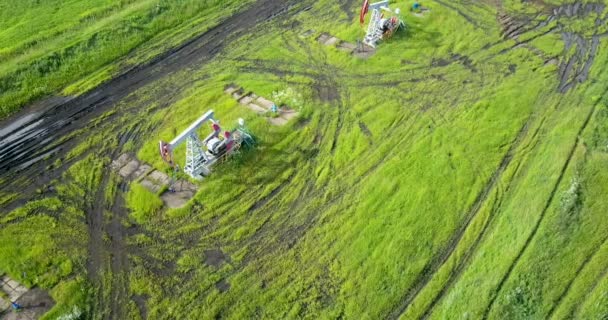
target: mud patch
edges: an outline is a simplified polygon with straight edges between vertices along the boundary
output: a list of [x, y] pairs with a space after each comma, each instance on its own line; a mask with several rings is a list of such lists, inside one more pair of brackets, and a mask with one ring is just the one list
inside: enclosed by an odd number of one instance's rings
[[228, 261], [229, 257], [224, 254], [222, 250], [218, 249], [212, 249], [210, 250], [205, 250], [204, 253], [205, 257], [204, 262], [207, 266], [215, 267], [219, 267], [223, 262]]
[[327, 84], [325, 80], [324, 82], [318, 82], [313, 85], [313, 90], [316, 96], [320, 101], [325, 102], [334, 102], [339, 101], [340, 97], [339, 91], [335, 86]]
[[353, 53], [356, 49], [357, 48], [356, 44], [351, 43], [343, 41], [337, 46], [337, 49], [348, 53]]
[[195, 185], [187, 181], [180, 180], [173, 184], [172, 189], [165, 192], [161, 195], [161, 198], [167, 207], [172, 208], [179, 208], [184, 206], [189, 200], [193, 198], [196, 193], [198, 189]]
[[353, 51], [352, 55], [356, 57], [362, 59], [367, 59], [371, 57], [376, 53], [376, 49], [374, 48], [369, 47], [361, 44], [357, 46], [357, 48]]
[[586, 39], [579, 34], [567, 32], [563, 32], [562, 36], [565, 46], [564, 52], [569, 52], [572, 47], [576, 46], [574, 54], [568, 58], [563, 59], [559, 65], [559, 75], [560, 81], [559, 90], [563, 93], [567, 91], [579, 83], [585, 82], [588, 78], [590, 69], [593, 63], [599, 47], [600, 41], [600, 36], [595, 35], [590, 39]]
[[577, 17], [582, 17], [587, 16], [593, 13], [601, 14], [605, 10], [606, 5], [602, 3], [588, 3], [574, 2], [576, 3], [567, 4], [559, 6], [553, 9], [553, 15], [557, 17], [566, 17], [570, 18]]
[[503, 38], [508, 39], [516, 39], [522, 32], [525, 25], [524, 21], [515, 20], [512, 16], [502, 13], [498, 15], [497, 19], [500, 24], [502, 29], [501, 31]]
[[472, 72], [476, 74], [477, 70], [474, 66], [473, 62], [468, 56], [464, 55], [456, 54], [452, 54], [451, 57], [454, 60], [460, 63], [466, 68], [470, 70]]
[[371, 132], [365, 124], [361, 121], [359, 121], [358, 125], [363, 134], [364, 134], [368, 137], [372, 137], [372, 133]]
[[219, 292], [223, 293], [229, 290], [230, 289], [230, 285], [225, 279], [221, 279], [223, 280], [218, 281], [215, 285]]
[[446, 59], [441, 58], [435, 59], [437, 58], [433, 58], [431, 62], [431, 66], [434, 67], [444, 67], [449, 65], [450, 63], [451, 65], [451, 61]]
[[147, 302], [149, 298], [147, 295], [134, 295], [133, 294], [132, 299], [135, 303], [138, 309], [140, 315], [142, 319], [147, 319]]
[[309, 30], [308, 30], [300, 34], [300, 37], [303, 38], [308, 38], [314, 34], [315, 32], [315, 31], [311, 29]]

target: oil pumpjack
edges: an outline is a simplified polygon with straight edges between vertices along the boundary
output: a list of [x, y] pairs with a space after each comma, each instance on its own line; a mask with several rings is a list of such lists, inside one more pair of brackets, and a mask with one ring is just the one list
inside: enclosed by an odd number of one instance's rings
[[[209, 175], [211, 166], [224, 157], [226, 157], [240, 149], [243, 142], [249, 143], [254, 140], [244, 127], [244, 121], [239, 118], [239, 127], [231, 131], [226, 131], [222, 132], [222, 128], [214, 117], [214, 110], [209, 110], [169, 143], [162, 141], [159, 142], [160, 154], [164, 161], [174, 168], [178, 168], [173, 155], [173, 151], [184, 142], [186, 142], [186, 159], [183, 171], [194, 179], [200, 179], [204, 176]], [[212, 131], [204, 140], [200, 140], [196, 131], [207, 121], [211, 122]]]
[[[399, 18], [400, 10], [398, 8], [393, 11], [389, 8], [389, 0], [385, 0], [370, 4], [368, 0], [365, 0], [360, 12], [360, 23], [363, 25], [365, 21], [365, 16], [371, 9], [371, 18], [364, 38], [363, 43], [373, 48], [375, 48], [378, 42], [383, 39], [390, 38], [393, 34], [396, 31], [400, 28], [404, 28], [405, 26], [404, 22]], [[395, 15], [385, 19], [383, 11], [393, 14]]]

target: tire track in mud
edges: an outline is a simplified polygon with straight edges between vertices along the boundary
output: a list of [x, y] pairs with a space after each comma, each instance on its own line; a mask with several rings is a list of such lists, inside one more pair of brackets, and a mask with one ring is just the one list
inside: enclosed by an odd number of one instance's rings
[[[89, 146], [82, 154], [67, 157], [57, 154], [57, 159], [43, 157], [29, 167], [22, 170], [18, 168], [2, 177], [8, 180], [0, 186], [0, 191], [11, 193], [18, 192], [20, 196], [10, 202], [3, 205], [3, 209], [10, 211], [26, 203], [37, 190], [45, 189], [55, 180], [60, 179], [62, 173], [74, 164], [94, 152], [98, 155], [103, 155], [112, 158], [112, 152], [107, 149], [114, 148], [105, 142], [117, 140], [119, 146], [123, 146], [131, 136], [131, 132], [120, 133], [117, 138], [114, 132], [122, 132], [127, 126], [123, 123], [131, 123], [144, 106], [147, 105], [146, 100], [135, 104], [130, 97], [126, 99], [124, 106], [122, 102], [118, 107], [124, 107], [121, 113], [112, 113], [89, 121], [86, 126], [90, 130], [80, 130], [72, 132], [67, 136], [62, 137], [60, 141], [48, 147], [62, 151], [67, 154], [81, 142], [96, 137], [103, 136], [102, 145], [96, 144], [96, 151], [93, 145]], [[158, 107], [148, 109], [147, 112], [153, 112], [157, 109], [162, 107], [175, 100], [175, 94], [167, 91], [165, 96], [170, 95], [169, 99]], [[28, 177], [36, 177], [35, 181], [28, 179], [14, 179], [27, 170]], [[141, 123], [143, 118], [137, 120]]]
[[578, 277], [593, 258], [602, 248], [608, 240], [608, 233], [601, 242], [593, 252], [585, 258], [585, 259], [577, 269], [572, 278], [564, 289], [558, 297], [553, 303], [551, 308], [547, 314], [546, 319], [552, 318], [555, 312], [563, 300], [567, 295], [570, 289]]
[[[513, 35], [507, 34], [506, 38], [515, 40], [516, 44], [499, 52], [500, 55], [516, 48], [525, 48], [544, 60], [546, 64], [560, 56], [547, 57], [544, 52], [529, 44], [534, 40], [556, 31], [561, 33], [564, 48], [558, 67], [558, 77], [559, 81], [558, 90], [563, 94], [588, 79], [589, 73], [599, 49], [600, 39], [603, 35], [599, 33], [598, 28], [606, 23], [606, 19], [596, 18], [593, 32], [589, 37], [580, 32], [569, 31], [568, 25], [561, 22], [560, 17], [575, 20], [582, 20], [594, 13], [600, 16], [606, 7], [604, 3], [583, 3], [579, 1], [573, 3], [556, 6], [547, 4], [543, 1], [537, 1], [543, 8], [548, 14], [547, 18], [539, 22], [533, 27], [520, 32], [515, 30]], [[553, 21], [557, 21], [556, 25], [523, 41], [519, 41], [515, 38], [525, 33], [543, 28]], [[574, 54], [568, 57], [568, 52], [574, 48]], [[504, 40], [489, 46], [491, 47], [504, 42]], [[532, 20], [536, 19], [541, 15], [540, 11]], [[520, 22], [520, 29], [527, 23]], [[496, 55], [491, 55], [488, 59], [492, 58]]]
[[[89, 236], [87, 264], [87, 272], [89, 280], [97, 287], [96, 301], [93, 305], [93, 311], [98, 308], [99, 313], [93, 315], [99, 315], [105, 318], [119, 319], [124, 317], [123, 302], [127, 300], [126, 279], [123, 279], [128, 263], [124, 245], [125, 229], [120, 220], [126, 217], [123, 194], [126, 188], [125, 182], [119, 182], [112, 199], [112, 203], [108, 203], [105, 195], [107, 186], [111, 183], [118, 183], [112, 179], [111, 169], [107, 166], [102, 173], [102, 182], [97, 190], [92, 209], [87, 211], [87, 224], [89, 231]], [[110, 159], [115, 159], [126, 142], [139, 137], [139, 124], [132, 129], [119, 134], [119, 145], [108, 155]], [[110, 288], [105, 288], [105, 283], [98, 273], [103, 272], [107, 277], [108, 265], [111, 277]], [[106, 223], [104, 213], [107, 210], [113, 213], [110, 223]], [[104, 290], [110, 291], [110, 301], [105, 300]], [[109, 243], [104, 239], [107, 234]], [[107, 265], [107, 256], [110, 260]], [[104, 313], [109, 310], [109, 314]]]
[[[99, 273], [103, 267], [104, 243], [104, 210], [106, 206], [104, 199], [104, 195], [106, 187], [110, 181], [109, 176], [106, 169], [103, 173], [102, 181], [96, 193], [95, 201], [91, 209], [87, 211], [86, 218], [86, 222], [88, 229], [89, 238], [87, 246], [87, 250], [88, 254], [86, 264], [87, 275], [89, 280], [95, 285], [101, 293], [104, 289], [104, 285], [100, 278]], [[97, 309], [104, 310], [104, 303], [103, 299], [96, 299], [95, 303], [92, 306], [94, 314]], [[99, 297], [104, 296], [99, 294]]]
[[111, 210], [112, 214], [112, 219], [106, 227], [110, 243], [107, 249], [110, 255], [110, 267], [112, 278], [112, 287], [110, 293], [110, 319], [124, 319], [126, 302], [130, 300], [128, 293], [128, 277], [129, 263], [125, 241], [127, 236], [125, 228], [122, 224], [122, 219], [126, 218], [128, 214], [125, 207], [124, 198], [124, 194], [127, 188], [127, 182], [121, 182], [114, 199], [114, 203]]
[[[535, 236], [553, 200], [569, 166], [576, 150], [579, 146], [581, 142], [581, 135], [588, 125], [597, 107], [597, 104], [592, 107], [582, 125], [577, 133], [575, 142], [570, 151], [551, 192], [544, 207], [531, 232], [527, 238], [523, 246], [505, 273], [491, 297], [488, 305], [484, 311], [482, 319], [488, 319], [489, 314], [500, 292], [512, 273]], [[601, 96], [604, 97], [608, 91], [607, 89]]]
[[512, 161], [516, 151], [521, 143], [526, 137], [530, 123], [532, 117], [529, 117], [521, 128], [502, 159], [500, 164], [490, 177], [488, 181], [477, 197], [470, 209], [463, 222], [449, 239], [446, 246], [437, 252], [425, 266], [418, 276], [413, 282], [413, 284], [403, 297], [399, 306], [388, 315], [388, 319], [398, 319], [405, 311], [423, 289], [430, 281], [435, 273], [444, 265], [457, 247], [473, 219], [477, 215], [490, 194], [500, 180], [503, 174]]

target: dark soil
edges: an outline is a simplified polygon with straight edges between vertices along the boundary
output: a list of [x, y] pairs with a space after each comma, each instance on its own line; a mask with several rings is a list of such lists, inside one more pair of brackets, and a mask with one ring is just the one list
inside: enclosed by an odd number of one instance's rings
[[216, 267], [218, 267], [223, 263], [229, 259], [229, 257], [224, 254], [220, 249], [213, 249], [211, 250], [206, 250], [204, 251], [205, 259], [204, 263], [209, 266]]
[[230, 284], [224, 279], [221, 280], [215, 284], [215, 286], [222, 294], [230, 289]]
[[326, 83], [316, 83], [312, 86], [319, 100], [325, 102], [334, 102], [338, 100], [339, 100], [340, 96], [336, 87], [334, 86], [329, 85]]
[[574, 17], [582, 17], [587, 16], [593, 13], [601, 14], [605, 10], [606, 5], [602, 3], [588, 3], [574, 2], [576, 3], [566, 4], [553, 8], [553, 15], [557, 17], [561, 17], [563, 16], [571, 18]]
[[147, 306], [148, 298], [150, 298], [146, 295], [134, 295], [133, 294], [132, 299], [135, 303], [139, 311], [140, 315], [143, 320], [147, 319]]
[[358, 121], [360, 122], [358, 124], [360, 129], [366, 136], [371, 137], [372, 135], [371, 131], [368, 128], [362, 121]]

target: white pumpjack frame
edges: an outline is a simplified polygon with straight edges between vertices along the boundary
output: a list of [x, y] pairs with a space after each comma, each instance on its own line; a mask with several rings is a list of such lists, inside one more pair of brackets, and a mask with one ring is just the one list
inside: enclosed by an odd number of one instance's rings
[[[401, 11], [397, 8], [394, 13], [389, 7], [389, 0], [386, 0], [375, 3], [369, 4], [368, 8], [372, 13], [370, 21], [364, 38], [363, 43], [373, 48], [375, 48], [378, 42], [383, 39], [384, 33], [382, 21], [382, 10], [398, 15]], [[400, 27], [404, 23], [399, 19], [396, 28]], [[364, 15], [362, 12], [362, 16]]]
[[[173, 151], [185, 141], [186, 143], [186, 159], [184, 168], [184, 172], [195, 179], [201, 179], [202, 177], [210, 174], [210, 167], [221, 157], [238, 149], [246, 133], [238, 129], [232, 132], [226, 131], [224, 139], [220, 139], [221, 128], [215, 119], [213, 110], [210, 110], [195, 121], [185, 130], [181, 133], [169, 143], [161, 141], [159, 144], [160, 152], [162, 159], [173, 167], [177, 167], [174, 162]], [[214, 131], [201, 142], [196, 132], [207, 121], [211, 121]], [[241, 119], [241, 126], [244, 124]]]

